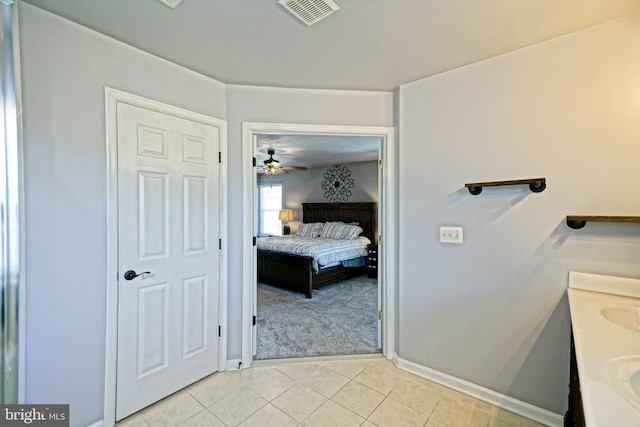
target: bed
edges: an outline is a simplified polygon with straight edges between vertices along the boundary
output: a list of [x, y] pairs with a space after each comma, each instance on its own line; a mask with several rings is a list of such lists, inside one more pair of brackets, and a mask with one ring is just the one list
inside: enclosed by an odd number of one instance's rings
[[[277, 250], [264, 248], [264, 244], [258, 238], [257, 261], [257, 278], [259, 282], [292, 290], [303, 293], [306, 298], [311, 298], [313, 289], [319, 289], [323, 286], [342, 280], [350, 278], [363, 271], [361, 267], [349, 267], [340, 263], [326, 267], [317, 264], [312, 256], [287, 253]], [[315, 223], [340, 222], [349, 224], [356, 223], [363, 230], [360, 236], [364, 236], [372, 243], [377, 242], [377, 213], [376, 202], [346, 202], [344, 203], [302, 203], [303, 217], [302, 222], [306, 224]]]

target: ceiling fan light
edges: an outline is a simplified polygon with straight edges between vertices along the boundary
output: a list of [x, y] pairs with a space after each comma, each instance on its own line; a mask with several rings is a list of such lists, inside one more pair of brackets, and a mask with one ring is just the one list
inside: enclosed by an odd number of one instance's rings
[[265, 166], [274, 167], [280, 167], [280, 165], [279, 161], [278, 161], [273, 158], [273, 154], [275, 154], [275, 152], [273, 149], [269, 149], [268, 151], [269, 157], [270, 158], [264, 161]]
[[307, 167], [299, 166], [281, 165], [279, 161], [273, 158], [275, 151], [273, 148], [269, 148], [267, 151], [269, 158], [263, 161], [262, 172], [268, 175], [284, 174], [283, 175], [288, 174], [287, 169], [292, 170], [307, 170]]
[[269, 175], [273, 175], [278, 174], [278, 168], [273, 166], [272, 164], [265, 164], [265, 166], [263, 166], [263, 170], [265, 174]]

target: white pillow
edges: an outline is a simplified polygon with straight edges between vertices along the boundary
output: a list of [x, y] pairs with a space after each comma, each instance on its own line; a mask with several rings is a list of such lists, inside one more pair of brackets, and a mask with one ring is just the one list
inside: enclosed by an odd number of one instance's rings
[[296, 235], [303, 237], [319, 237], [324, 223], [301, 223], [298, 228]]
[[340, 222], [328, 222], [324, 224], [320, 237], [325, 238], [344, 240], [350, 240], [354, 239], [363, 232], [363, 229], [357, 225], [347, 224]]

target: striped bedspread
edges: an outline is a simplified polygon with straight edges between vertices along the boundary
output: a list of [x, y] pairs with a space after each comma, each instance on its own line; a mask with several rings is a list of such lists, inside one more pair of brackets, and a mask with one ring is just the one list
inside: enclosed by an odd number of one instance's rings
[[257, 248], [272, 251], [311, 257], [313, 260], [313, 269], [316, 273], [320, 268], [337, 264], [344, 261], [365, 256], [368, 254], [367, 245], [371, 243], [368, 238], [361, 236], [351, 240], [342, 240], [314, 237], [302, 237], [295, 235], [278, 237], [262, 237], [257, 239]]

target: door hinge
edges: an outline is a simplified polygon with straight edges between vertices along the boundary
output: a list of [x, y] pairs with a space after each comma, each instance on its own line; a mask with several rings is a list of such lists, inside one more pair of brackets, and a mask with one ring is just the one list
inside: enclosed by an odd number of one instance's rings
[[378, 244], [381, 245], [382, 245], [383, 241], [383, 237], [384, 236], [380, 235], [378, 237]]
[[382, 170], [383, 168], [383, 163], [384, 165], [383, 159], [379, 159], [378, 164], [379, 169]]
[[257, 237], [255, 236], [253, 236], [253, 246], [256, 246], [257, 244]]
[[222, 239], [219, 239], [219, 250], [222, 250]]
[[255, 326], [257, 325], [257, 316], [254, 315], [252, 319], [252, 325]]
[[221, 337], [221, 327], [219, 324], [218, 333], [218, 337]]
[[219, 163], [223, 162], [222, 161], [221, 156], [221, 152], [219, 152]]
[[253, 157], [253, 167], [256, 167], [257, 163], [257, 161], [256, 157]]
[[383, 321], [383, 313], [382, 311], [378, 311], [378, 319], [379, 321]]

